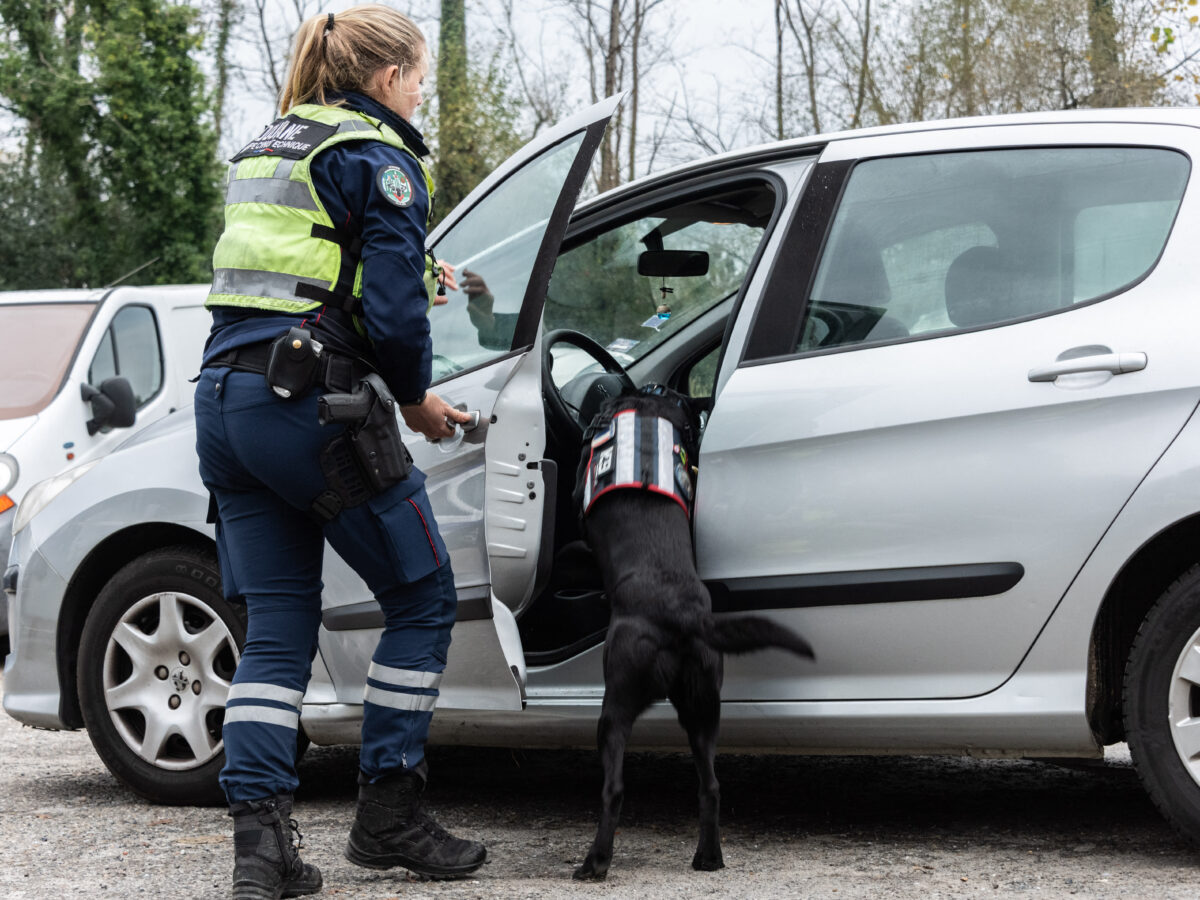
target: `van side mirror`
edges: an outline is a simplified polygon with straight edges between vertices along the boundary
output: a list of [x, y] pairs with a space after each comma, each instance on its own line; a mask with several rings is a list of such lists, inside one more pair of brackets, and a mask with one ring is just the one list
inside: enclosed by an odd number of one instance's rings
[[91, 404], [93, 418], [87, 422], [88, 434], [93, 435], [105, 427], [132, 427], [136, 418], [136, 403], [132, 388], [127, 378], [120, 375], [103, 380], [98, 388], [86, 383], [81, 385], [82, 400]]
[[709, 254], [704, 251], [676, 250], [646, 250], [638, 256], [637, 270], [639, 275], [668, 278], [706, 275], [709, 268]]

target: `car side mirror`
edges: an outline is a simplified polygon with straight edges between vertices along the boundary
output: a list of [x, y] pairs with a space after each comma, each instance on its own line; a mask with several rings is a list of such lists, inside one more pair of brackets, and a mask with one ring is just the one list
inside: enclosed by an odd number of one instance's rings
[[703, 276], [709, 272], [709, 254], [704, 251], [678, 250], [646, 250], [639, 255], [637, 269], [639, 275], [664, 278], [673, 277]]
[[122, 376], [115, 376], [104, 380], [98, 388], [86, 383], [81, 385], [82, 400], [91, 404], [93, 418], [87, 422], [88, 435], [93, 435], [102, 429], [108, 427], [129, 427], [134, 424], [136, 417], [136, 403], [133, 391], [128, 379]]

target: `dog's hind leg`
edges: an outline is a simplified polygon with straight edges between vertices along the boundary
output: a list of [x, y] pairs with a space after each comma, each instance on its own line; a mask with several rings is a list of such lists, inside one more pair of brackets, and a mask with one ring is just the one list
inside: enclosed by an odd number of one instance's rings
[[697, 772], [699, 784], [699, 814], [700, 824], [698, 845], [692, 863], [694, 870], [715, 871], [724, 867], [720, 838], [719, 818], [720, 808], [720, 790], [715, 771], [715, 759], [720, 716], [719, 673], [717, 678], [699, 677], [689, 683], [687, 689], [670, 698], [676, 707], [680, 723], [687, 732]]
[[604, 880], [612, 859], [614, 839], [624, 795], [623, 771], [624, 753], [634, 720], [641, 710], [636, 710], [631, 716], [627, 697], [613, 703], [611, 687], [606, 693], [598, 729], [598, 746], [604, 773], [604, 783], [602, 791], [602, 809], [595, 839], [583, 864], [575, 870], [573, 877], [577, 880]]

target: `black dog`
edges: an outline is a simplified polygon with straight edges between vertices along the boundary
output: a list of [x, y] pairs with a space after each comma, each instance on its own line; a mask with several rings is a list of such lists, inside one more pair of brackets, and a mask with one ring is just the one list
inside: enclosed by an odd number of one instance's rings
[[812, 647], [796, 633], [761, 616], [712, 617], [710, 594], [696, 574], [689, 518], [692, 485], [688, 462], [695, 458], [697, 423], [686, 397], [656, 385], [608, 401], [589, 429], [580, 465], [577, 495], [584, 511], [585, 534], [599, 565], [612, 611], [604, 654], [605, 693], [598, 729], [598, 747], [605, 775], [598, 832], [588, 855], [573, 877], [582, 880], [606, 878], [623, 795], [623, 756], [634, 722], [654, 701], [669, 698], [689, 739], [700, 781], [700, 836], [692, 867], [701, 871], [723, 868], [719, 834], [719, 787], [714, 768], [723, 675], [723, 652], [742, 653], [775, 646], [812, 659]]

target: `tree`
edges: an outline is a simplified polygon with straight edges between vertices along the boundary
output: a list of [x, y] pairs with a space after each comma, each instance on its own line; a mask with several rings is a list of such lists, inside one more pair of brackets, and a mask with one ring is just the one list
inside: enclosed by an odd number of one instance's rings
[[0, 17], [9, 33], [0, 50], [0, 98], [22, 125], [23, 151], [7, 163], [3, 180], [11, 182], [17, 170], [34, 188], [33, 205], [0, 235], [0, 258], [20, 259], [26, 247], [51, 245], [49, 269], [29, 261], [0, 275], [5, 286], [104, 285], [139, 264], [158, 257], [161, 261], [138, 276], [139, 281], [163, 283], [208, 279], [218, 221], [219, 201], [215, 155], [216, 142], [203, 75], [194, 56], [200, 47], [196, 10], [163, 0], [79, 4], [57, 0], [0, 0]]
[[636, 176], [638, 168], [638, 135], [642, 81], [655, 66], [669, 60], [665, 40], [650, 27], [650, 16], [665, 0], [557, 0], [556, 4], [565, 14], [580, 44], [586, 65], [590, 98], [593, 103], [624, 90], [630, 91], [629, 99], [616, 113], [599, 149], [599, 170], [596, 180], [597, 190], [604, 191]]
[[486, 176], [490, 168], [480, 152], [477, 122], [480, 98], [473, 92], [472, 80], [469, 74], [465, 0], [441, 0], [441, 16], [438, 38], [437, 99], [438, 110], [436, 131], [438, 150], [435, 171], [437, 186], [437, 207], [439, 211], [450, 211]]

